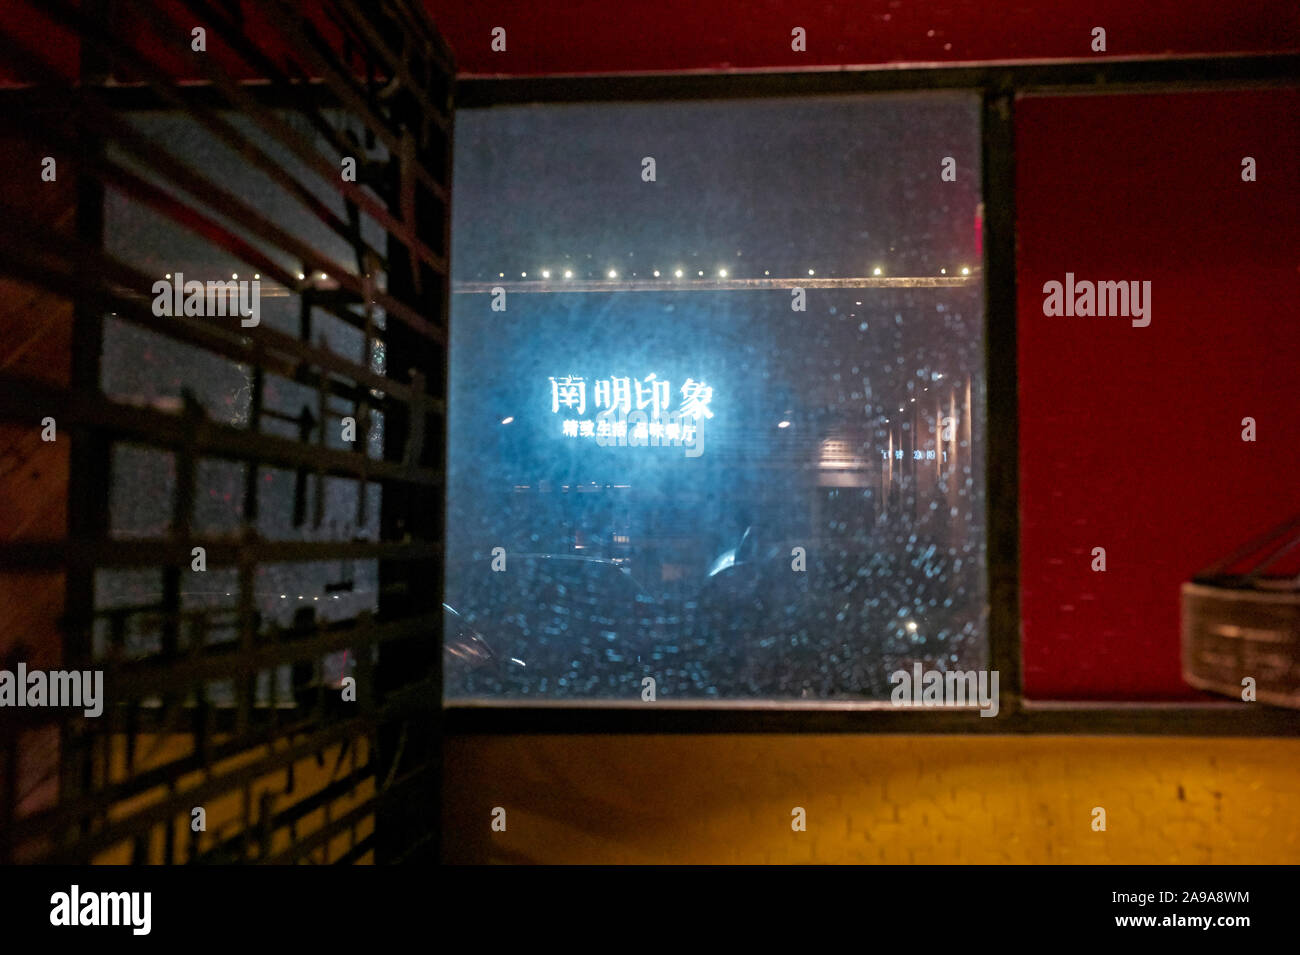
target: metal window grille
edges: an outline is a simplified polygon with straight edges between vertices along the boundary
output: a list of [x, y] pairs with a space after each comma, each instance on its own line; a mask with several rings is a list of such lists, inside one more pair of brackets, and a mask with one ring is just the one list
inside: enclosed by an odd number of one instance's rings
[[[104, 713], [49, 707], [8, 710], [0, 726], [0, 861], [132, 861], [381, 862], [437, 857], [440, 820], [441, 594], [452, 63], [448, 50], [419, 6], [406, 0], [327, 0], [305, 12], [293, 4], [185, 1], [169, 13], [146, 0], [115, 3], [42, 0], [29, 13], [80, 41], [80, 76], [70, 78], [29, 32], [0, 33], [0, 55], [32, 85], [0, 92], [6, 150], [23, 157], [54, 156], [76, 221], [59, 226], [32, 200], [26, 168], [1, 195], [0, 265], [14, 303], [68, 302], [70, 374], [64, 382], [0, 371], [0, 424], [35, 434], [49, 416], [67, 447], [67, 535], [32, 538], [4, 528], [0, 572], [12, 578], [60, 577], [65, 597], [51, 669], [104, 671]], [[149, 289], [161, 278], [115, 254], [105, 241], [105, 199], [109, 191], [173, 224], [298, 309], [297, 333], [227, 318], [155, 314]], [[134, 118], [142, 110], [171, 110], [233, 153], [350, 250], [343, 259], [296, 232]], [[186, 346], [177, 401], [105, 392], [105, 328], [122, 325]], [[343, 620], [298, 607], [287, 627], [267, 618], [259, 591], [270, 567], [328, 583], [305, 602], [329, 601], [354, 586], [348, 567], [374, 568], [372, 604]], [[117, 531], [123, 448], [146, 453], [141, 469], [165, 469], [165, 494], [134, 494], [163, 530], [126, 536]], [[188, 377], [206, 361], [241, 368], [249, 382], [242, 422], [216, 419]], [[214, 461], [238, 471], [237, 526], [213, 533], [195, 519], [212, 479]], [[330, 529], [324, 503], [326, 482], [353, 484], [359, 535]], [[227, 575], [229, 600], [188, 601], [195, 547], [205, 548], [208, 572]], [[106, 575], [125, 571], [154, 575], [158, 591], [137, 602], [103, 600]], [[144, 20], [196, 77], [161, 64], [132, 25]], [[271, 507], [306, 534], [267, 535], [258, 523]], [[346, 353], [320, 334], [324, 326], [351, 329], [364, 345]], [[310, 392], [297, 415], [271, 399], [277, 388]], [[10, 670], [21, 657], [22, 633], [10, 632], [0, 649]], [[273, 474], [288, 478], [289, 496], [271, 499], [263, 488]], [[191, 56], [190, 23], [204, 27], [208, 52]], [[344, 653], [339, 679], [327, 679], [325, 660]], [[355, 421], [355, 442], [338, 441], [343, 417]], [[357, 159], [355, 182], [339, 173], [347, 156]], [[206, 831], [194, 831], [197, 807], [205, 807]], [[355, 701], [343, 699], [347, 675], [355, 681]]]

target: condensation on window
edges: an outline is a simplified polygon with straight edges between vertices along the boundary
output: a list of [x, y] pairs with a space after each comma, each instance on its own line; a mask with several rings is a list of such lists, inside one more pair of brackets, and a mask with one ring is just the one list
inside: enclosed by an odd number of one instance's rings
[[896, 670], [978, 670], [987, 666], [979, 102], [966, 93], [892, 96], [503, 107], [458, 112], [456, 133], [446, 581], [446, 693], [449, 699], [756, 700], [885, 700]]

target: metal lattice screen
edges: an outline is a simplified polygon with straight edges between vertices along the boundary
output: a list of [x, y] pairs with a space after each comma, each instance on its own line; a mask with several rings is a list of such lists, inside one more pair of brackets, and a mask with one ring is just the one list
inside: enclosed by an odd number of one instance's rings
[[[0, 409], [7, 449], [20, 471], [27, 448], [67, 481], [32, 485], [32, 499], [60, 499], [68, 533], [30, 533], [59, 523], [23, 521], [21, 500], [3, 521], [0, 569], [11, 606], [0, 644], [4, 668], [103, 674], [102, 713], [47, 705], [8, 710], [0, 727], [0, 858], [17, 861], [390, 861], [437, 853], [446, 314], [452, 70], [450, 55], [422, 11], [406, 0], [325, 2], [306, 13], [289, 3], [75, 4], [54, 0], [31, 10], [80, 42], [79, 76], [71, 76], [26, 30], [0, 35], [0, 53], [28, 82], [0, 93], [3, 144], [16, 166], [0, 199], [8, 227], [0, 232], [5, 350], [22, 357], [25, 331], [54, 338], [67, 369], [46, 374], [15, 359], [0, 370]], [[63, 595], [57, 617], [17, 611], [21, 592], [46, 593], [48, 584]]]

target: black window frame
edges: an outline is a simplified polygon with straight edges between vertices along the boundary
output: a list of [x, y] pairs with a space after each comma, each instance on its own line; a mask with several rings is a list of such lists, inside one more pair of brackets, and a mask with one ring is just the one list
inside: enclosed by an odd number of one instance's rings
[[[458, 701], [442, 707], [442, 732], [451, 736], [535, 734], [738, 734], [765, 733], [1135, 735], [1273, 737], [1300, 737], [1300, 713], [1263, 703], [1101, 702], [1024, 700], [1022, 683], [1019, 563], [1019, 469], [996, 467], [992, 463], [1018, 459], [1018, 412], [1015, 229], [1015, 101], [1022, 96], [1211, 92], [1300, 86], [1300, 53], [1246, 55], [1006, 63], [950, 67], [870, 67], [861, 69], [556, 76], [457, 79], [452, 97], [456, 109], [535, 104], [632, 102], [942, 91], [977, 93], [981, 98], [982, 197], [984, 204], [984, 308], [986, 468], [985, 484], [989, 667], [1000, 672], [999, 716], [982, 719], [972, 707], [896, 708], [886, 701], [564, 701]], [[99, 90], [115, 108], [128, 111], [170, 108], [146, 87], [119, 87]], [[323, 84], [309, 93], [299, 88], [289, 98], [273, 87], [258, 97], [266, 105], [291, 109], [307, 101], [316, 108], [338, 107], [338, 101]], [[185, 98], [215, 106], [221, 102], [208, 87], [181, 88]], [[5, 96], [26, 98], [21, 90]]]
[[997, 466], [1018, 459], [1015, 104], [1019, 98], [1037, 94], [1067, 95], [1206, 92], [1295, 86], [1300, 75], [1300, 54], [1268, 54], [1008, 63], [950, 67], [870, 67], [861, 69], [557, 76], [459, 79], [455, 94], [457, 109], [526, 105], [620, 103], [937, 91], [974, 93], [980, 95], [983, 220], [986, 415], [985, 485], [989, 668], [1000, 672], [999, 714], [982, 719], [974, 707], [897, 708], [886, 701], [564, 701], [453, 701], [444, 706], [444, 730], [450, 735], [509, 734], [741, 734], [758, 733], [1023, 734], [1219, 736], [1300, 736], [1300, 712], [1261, 703], [1215, 702], [1135, 703], [1025, 700], [1022, 679], [1019, 552], [1019, 469]]

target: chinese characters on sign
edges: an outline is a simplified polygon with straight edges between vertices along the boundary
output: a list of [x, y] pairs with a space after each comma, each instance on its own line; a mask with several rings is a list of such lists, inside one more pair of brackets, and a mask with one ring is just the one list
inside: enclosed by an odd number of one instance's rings
[[[932, 449], [923, 450], [917, 449], [912, 451], [911, 456], [915, 460], [936, 460], [936, 451]], [[905, 453], [900, 449], [894, 449], [893, 453], [894, 459], [903, 459]], [[890, 453], [886, 450], [881, 448], [882, 459], [888, 459]], [[943, 461], [947, 462], [947, 451], [942, 451], [940, 454]]]
[[[594, 380], [589, 395], [587, 378], [577, 376], [551, 377], [551, 413], [571, 415], [561, 422], [561, 434], [566, 437], [594, 438], [600, 446], [684, 446], [688, 457], [695, 457], [702, 453], [700, 442], [700, 421], [714, 417], [710, 406], [714, 390], [704, 382], [688, 377], [679, 390], [680, 401], [676, 410], [669, 410], [674, 394], [670, 381], [653, 373], [642, 379], [613, 377]], [[595, 419], [587, 417], [589, 407]]]
[[[667, 379], [659, 380], [653, 372], [642, 380], [615, 377], [594, 381], [592, 408], [599, 409], [622, 410], [625, 414], [633, 410], [633, 390], [635, 390], [635, 410], [643, 411], [649, 408], [656, 417], [669, 411], [671, 384]], [[587, 402], [586, 378], [567, 376], [562, 378], [551, 377], [552, 413], [558, 413], [561, 407], [574, 410], [579, 415], [586, 414]], [[704, 383], [688, 377], [681, 389], [681, 403], [677, 411], [678, 415], [711, 418], [713, 414], [709, 407], [714, 390]]]

